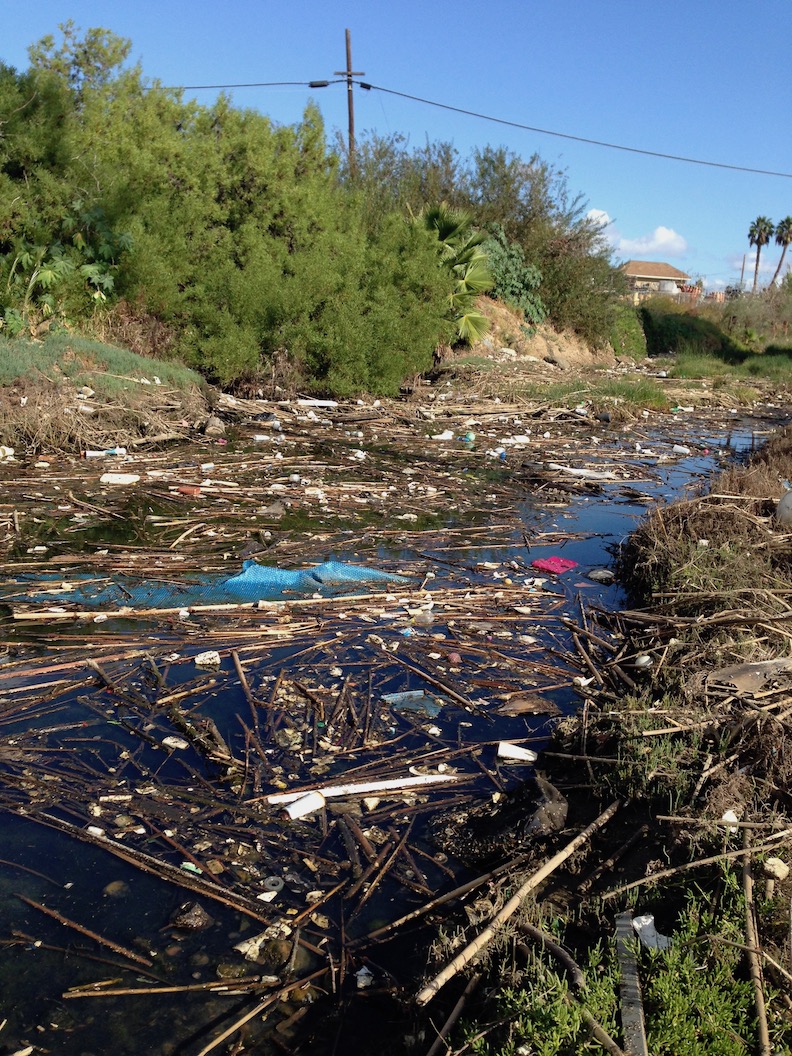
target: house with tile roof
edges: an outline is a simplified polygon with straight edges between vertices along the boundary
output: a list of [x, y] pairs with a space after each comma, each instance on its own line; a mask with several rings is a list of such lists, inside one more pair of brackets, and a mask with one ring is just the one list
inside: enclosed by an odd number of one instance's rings
[[689, 291], [690, 276], [669, 264], [661, 262], [631, 260], [622, 265], [621, 269], [627, 278], [635, 304], [647, 297], [660, 294], [675, 295]]

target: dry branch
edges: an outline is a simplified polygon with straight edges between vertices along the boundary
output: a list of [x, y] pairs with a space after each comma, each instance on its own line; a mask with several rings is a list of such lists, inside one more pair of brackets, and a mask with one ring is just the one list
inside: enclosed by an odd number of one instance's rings
[[515, 913], [527, 895], [582, 846], [613, 817], [620, 805], [620, 801], [614, 801], [603, 813], [582, 832], [527, 879], [482, 932], [470, 943], [433, 979], [420, 990], [415, 999], [417, 1004], [422, 1005], [427, 1004], [451, 978], [452, 978], [482, 950], [495, 935], [496, 928]]

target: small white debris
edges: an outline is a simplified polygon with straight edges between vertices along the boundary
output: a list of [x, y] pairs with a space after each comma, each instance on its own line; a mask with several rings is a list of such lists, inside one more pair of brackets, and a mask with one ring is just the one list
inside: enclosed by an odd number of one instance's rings
[[503, 741], [498, 744], [497, 754], [498, 758], [514, 761], [529, 762], [535, 762], [538, 758], [537, 753], [522, 746]]
[[[739, 819], [735, 811], [730, 809], [723, 814], [721, 820], [728, 823], [737, 823]], [[731, 833], [735, 833], [739, 831], [738, 825], [734, 824], [728, 824], [727, 831]]]
[[182, 738], [175, 736], [165, 736], [161, 743], [165, 746], [171, 749], [185, 749], [189, 748], [189, 742]]
[[648, 949], [653, 950], [663, 950], [669, 948], [671, 944], [670, 938], [657, 932], [655, 927], [653, 915], [649, 914], [635, 917], [632, 921], [633, 928], [642, 944]]
[[219, 653], [213, 649], [196, 655], [194, 659], [195, 666], [210, 668], [219, 667], [221, 663], [221, 658]]
[[99, 483], [111, 485], [130, 485], [139, 482], [140, 478], [140, 474], [128, 473], [115, 473], [109, 472], [101, 475]]

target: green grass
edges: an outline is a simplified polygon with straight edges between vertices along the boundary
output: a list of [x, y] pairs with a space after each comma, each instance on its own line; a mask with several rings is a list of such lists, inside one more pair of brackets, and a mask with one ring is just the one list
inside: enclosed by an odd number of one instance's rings
[[[742, 967], [744, 904], [736, 867], [725, 864], [714, 879], [719, 891], [718, 899], [692, 888], [675, 919], [667, 906], [659, 910], [658, 928], [671, 936], [671, 947], [664, 951], [639, 950], [638, 957], [649, 1051], [656, 1056], [747, 1056], [756, 1051], [756, 1027], [751, 986]], [[501, 977], [510, 981], [494, 989], [492, 1004], [478, 1022], [468, 1022], [462, 1031], [474, 1056], [569, 1056], [603, 1052], [582, 1021], [579, 1000], [616, 1041], [621, 1041], [619, 1006], [619, 972], [613, 938], [592, 946], [585, 957], [578, 957], [587, 978], [586, 991], [570, 1000], [569, 984], [557, 965], [537, 946], [528, 961], [516, 965], [513, 975], [501, 967]], [[789, 1052], [790, 1026], [772, 1002], [769, 1008], [771, 1037], [779, 1052]], [[610, 912], [598, 924], [604, 936], [613, 932]]]
[[520, 395], [551, 403], [573, 407], [582, 402], [596, 406], [622, 404], [633, 408], [667, 410], [670, 403], [661, 385], [652, 379], [643, 377], [625, 378], [608, 379], [592, 378], [591, 383], [583, 383], [579, 380], [551, 383], [529, 382], [520, 387]]
[[461, 356], [453, 361], [450, 365], [454, 371], [475, 371], [490, 372], [503, 366], [493, 359], [482, 355], [472, 353]]
[[11, 338], [0, 335], [0, 385], [7, 385], [22, 381], [34, 383], [37, 378], [43, 382], [57, 383], [65, 378], [76, 386], [86, 385], [107, 396], [140, 386], [140, 379], [146, 378], [154, 387], [156, 375], [162, 386], [184, 390], [204, 387], [203, 379], [196, 372], [180, 364], [146, 358], [119, 347], [64, 333], [53, 333], [38, 341], [22, 337]]
[[740, 362], [727, 361], [715, 355], [684, 349], [678, 353], [676, 360], [670, 370], [671, 376], [682, 379], [729, 379], [740, 380], [763, 379], [775, 382], [788, 384], [792, 376], [792, 348], [773, 347], [762, 353], [746, 355]]

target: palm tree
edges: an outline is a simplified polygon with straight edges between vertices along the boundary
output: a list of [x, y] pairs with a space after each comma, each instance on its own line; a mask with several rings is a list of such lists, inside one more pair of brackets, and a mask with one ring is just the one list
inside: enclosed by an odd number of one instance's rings
[[776, 225], [775, 232], [775, 243], [783, 248], [780, 259], [770, 284], [771, 288], [775, 285], [782, 268], [788, 246], [792, 243], [792, 216], [787, 216]]
[[759, 216], [750, 226], [748, 235], [749, 241], [749, 245], [756, 246], [756, 257], [753, 286], [753, 292], [755, 292], [757, 286], [759, 265], [761, 249], [764, 245], [768, 244], [774, 232], [774, 226], [771, 220], [764, 216]]
[[487, 233], [474, 229], [471, 215], [463, 210], [454, 208], [445, 203], [424, 208], [416, 220], [437, 236], [441, 257], [454, 279], [454, 287], [449, 299], [449, 306], [456, 330], [458, 339], [467, 343], [480, 339], [488, 330], [488, 319], [476, 308], [476, 297], [494, 285], [488, 262], [488, 256], [482, 246], [488, 237]]

